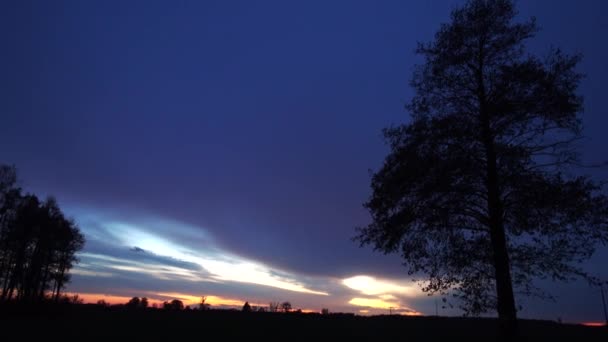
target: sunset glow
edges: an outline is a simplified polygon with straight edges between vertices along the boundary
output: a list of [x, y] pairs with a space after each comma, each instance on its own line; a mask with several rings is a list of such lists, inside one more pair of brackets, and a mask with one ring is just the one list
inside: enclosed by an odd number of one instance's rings
[[[108, 294], [94, 293], [82, 293], [65, 293], [69, 296], [77, 295], [79, 299], [82, 299], [84, 303], [94, 304], [101, 300], [105, 301], [108, 304], [114, 305], [127, 303], [132, 297], [115, 295]], [[163, 301], [149, 297], [147, 297], [149, 305], [158, 304], [156, 305], [162, 304]]]
[[[418, 316], [423, 314], [404, 305], [398, 301], [385, 301], [381, 299], [367, 298], [354, 298], [349, 301], [349, 304], [374, 309], [381, 309], [388, 310], [393, 313], [398, 314], [412, 316]], [[363, 309], [358, 312], [367, 314], [372, 312], [368, 309]]]
[[[564, 323], [564, 329], [604, 326], [603, 298], [608, 306], [608, 163], [608, 119], [606, 99], [608, 45], [600, 42], [608, 33], [608, 1], [500, 0], [375, 1], [37, 1], [3, 2], [0, 116], [0, 315], [5, 301], [81, 303], [85, 312], [114, 312], [155, 317], [172, 316], [168, 302], [198, 308], [203, 297], [210, 312], [190, 312], [174, 316], [249, 317], [239, 312], [247, 302], [253, 311], [297, 311], [320, 314], [300, 316], [309, 321], [419, 321], [390, 315], [426, 315], [432, 317], [460, 317], [473, 311], [485, 318], [513, 317]], [[134, 296], [168, 311], [139, 310]], [[170, 324], [149, 330], [171, 332]]]
[[583, 322], [585, 323], [581, 323], [581, 325], [592, 327], [603, 327], [607, 325], [605, 322]]
[[375, 308], [384, 309], [395, 308], [399, 306], [399, 302], [390, 302], [379, 299], [363, 298], [354, 298], [349, 301], [349, 304], [359, 306]]
[[385, 297], [395, 294], [411, 297], [422, 295], [422, 291], [413, 284], [398, 283], [393, 281], [379, 279], [369, 276], [363, 275], [359, 275], [349, 278], [343, 279], [342, 283], [349, 288], [359, 291], [363, 294], [368, 295], [384, 295], [386, 300], [393, 297]]
[[[208, 304], [212, 306], [225, 306], [242, 307], [246, 300], [238, 299], [226, 298], [218, 296], [208, 295], [210, 296], [205, 296], [205, 304]], [[186, 305], [196, 305], [200, 304], [202, 296], [198, 296], [186, 294], [178, 293], [166, 293], [160, 292], [154, 294], [154, 295], [169, 299], [177, 299], [181, 300]], [[252, 306], [267, 306], [269, 303], [260, 303], [248, 302]]]

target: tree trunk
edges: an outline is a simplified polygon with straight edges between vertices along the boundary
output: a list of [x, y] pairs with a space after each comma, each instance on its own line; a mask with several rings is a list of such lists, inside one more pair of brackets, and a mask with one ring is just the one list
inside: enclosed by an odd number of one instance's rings
[[495, 271], [495, 278], [497, 301], [497, 306], [500, 328], [500, 339], [506, 341], [514, 341], [517, 337], [517, 316], [510, 270], [510, 266], [503, 217], [503, 209], [500, 190], [495, 141], [490, 122], [490, 115], [487, 101], [484, 77], [485, 40], [483, 36], [479, 41], [477, 79], [480, 121], [481, 137], [485, 152], [486, 162], [485, 168], [486, 174], [487, 205], [488, 209], [490, 234], [492, 249], [493, 262]]
[[2, 289], [1, 300], [5, 300], [8, 294], [8, 289], [11, 277], [13, 267], [11, 267], [12, 263], [12, 255], [10, 255], [9, 259], [6, 265], [6, 269], [4, 271], [4, 282], [2, 286]]
[[65, 267], [63, 261], [59, 266], [59, 273], [57, 276], [56, 284], [55, 301], [57, 302], [59, 299], [61, 291], [61, 289], [63, 286], [65, 271]]
[[46, 289], [49, 277], [50, 269], [50, 263], [48, 255], [47, 257], [46, 264], [44, 273], [39, 285], [40, 286], [38, 291], [39, 291], [37, 295], [39, 300], [44, 300], [45, 298], [44, 296], [44, 292]]
[[[23, 260], [24, 258], [20, 255], [16, 260], [15, 266], [12, 271], [9, 281], [7, 289], [7, 295], [5, 299], [10, 300], [12, 299], [15, 288], [23, 284], [23, 279], [25, 270], [23, 266]], [[18, 295], [23, 291], [18, 291]]]
[[515, 340], [517, 334], [517, 317], [511, 276], [510, 271], [510, 265], [503, 219], [503, 213], [502, 202], [500, 198], [500, 194], [494, 142], [490, 131], [489, 120], [484, 114], [483, 127], [484, 142], [486, 155], [486, 185], [488, 197], [488, 210], [490, 225], [490, 234], [492, 247], [497, 299], [497, 308], [500, 324], [502, 338], [507, 341]]

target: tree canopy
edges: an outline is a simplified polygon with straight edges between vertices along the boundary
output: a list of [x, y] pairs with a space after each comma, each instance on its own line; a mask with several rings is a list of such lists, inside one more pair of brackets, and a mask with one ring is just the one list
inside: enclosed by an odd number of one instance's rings
[[37, 301], [49, 297], [59, 300], [61, 291], [70, 278], [68, 272], [77, 260], [75, 253], [83, 247], [85, 240], [78, 227], [74, 221], [65, 217], [55, 199], [51, 197], [41, 202], [35, 195], [22, 193], [16, 185], [17, 180], [16, 169], [11, 166], [0, 165], [0, 270], [1, 300], [16, 299], [26, 301]]
[[382, 166], [373, 176], [371, 182], [372, 194], [364, 205], [371, 214], [372, 223], [358, 229], [357, 241], [385, 253], [399, 252], [410, 275], [426, 275], [423, 290], [432, 293], [451, 294], [459, 299], [465, 313], [474, 314], [494, 310], [513, 327], [516, 317], [514, 292], [529, 295], [546, 295], [533, 281], [538, 278], [568, 280], [578, 276], [594, 281], [579, 264], [593, 254], [598, 245], [608, 243], [608, 200], [599, 184], [577, 171], [580, 162], [576, 144], [582, 136], [581, 118], [583, 99], [576, 91], [582, 76], [576, 69], [582, 56], [568, 55], [555, 48], [542, 57], [527, 53], [525, 44], [538, 30], [534, 19], [516, 23], [517, 11], [510, 0], [472, 0], [451, 12], [451, 22], [442, 25], [431, 43], [419, 44], [417, 51], [424, 59], [424, 63], [416, 67], [411, 84], [416, 93], [406, 107], [411, 116], [409, 123], [384, 129], [384, 136], [391, 149]]

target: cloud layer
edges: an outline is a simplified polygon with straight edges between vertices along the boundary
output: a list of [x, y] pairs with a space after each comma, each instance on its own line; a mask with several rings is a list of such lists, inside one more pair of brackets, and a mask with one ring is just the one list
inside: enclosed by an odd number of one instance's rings
[[207, 296], [209, 304], [219, 306], [239, 306], [246, 300], [261, 306], [273, 301], [291, 300], [300, 308], [318, 310], [322, 307], [329, 307], [334, 310], [363, 313], [385, 312], [390, 309], [396, 313], [419, 314], [405, 304], [405, 300], [421, 296], [420, 291], [409, 282], [388, 280], [365, 275], [359, 275], [343, 278], [320, 275], [303, 274], [242, 257], [221, 247], [210, 233], [200, 228], [161, 218], [126, 219], [85, 209], [74, 209], [75, 214], [83, 219], [81, 227], [88, 239], [85, 250], [79, 254], [80, 262], [73, 270], [74, 281], [69, 290], [82, 293], [88, 300], [103, 299], [113, 302], [134, 296], [146, 296], [152, 300], [160, 301], [175, 298], [181, 299], [190, 304], [197, 304], [201, 296]]

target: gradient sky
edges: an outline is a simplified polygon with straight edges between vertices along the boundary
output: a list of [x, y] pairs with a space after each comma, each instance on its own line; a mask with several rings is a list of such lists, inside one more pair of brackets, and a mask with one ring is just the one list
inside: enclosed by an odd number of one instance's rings
[[[413, 52], [417, 41], [428, 41], [459, 1], [369, 1], [38, 1], [3, 1], [0, 5], [0, 162], [17, 165], [23, 188], [42, 196], [55, 195], [65, 212], [76, 219], [88, 240], [68, 289], [93, 300], [101, 295], [118, 302], [135, 295], [160, 300], [182, 297], [189, 304], [206, 294], [213, 305], [241, 305], [245, 300], [259, 304], [288, 300], [297, 308], [362, 313], [388, 312], [390, 306], [403, 313], [435, 314], [435, 299], [427, 297], [407, 276], [398, 257], [378, 254], [351, 241], [356, 226], [367, 224], [369, 217], [361, 205], [369, 195], [369, 170], [377, 170], [388, 150], [381, 138], [381, 128], [409, 120], [403, 106], [413, 94], [408, 84], [414, 64], [422, 62]], [[607, 1], [520, 1], [521, 19], [535, 14], [542, 30], [530, 45], [530, 52], [541, 53], [552, 46], [585, 54], [579, 69], [587, 75], [579, 90], [585, 97], [583, 160], [593, 162], [606, 159], [608, 117], [605, 109], [608, 49], [605, 43]], [[579, 282], [568, 284], [542, 284], [558, 297], [556, 302], [525, 301], [521, 316], [577, 322], [603, 319], [599, 291]], [[605, 247], [585, 267], [608, 279]], [[607, 169], [584, 171], [606, 180]], [[440, 314], [459, 314], [458, 310], [440, 310]]]

